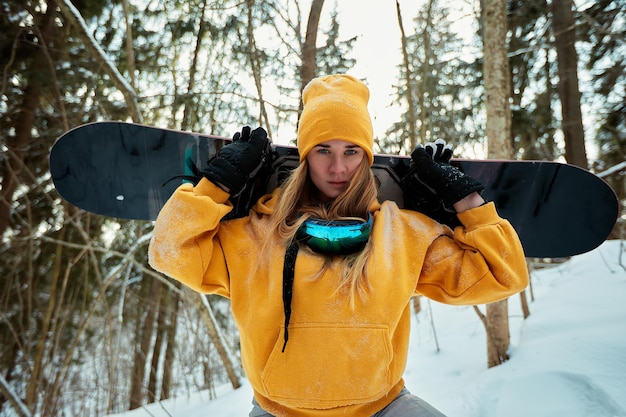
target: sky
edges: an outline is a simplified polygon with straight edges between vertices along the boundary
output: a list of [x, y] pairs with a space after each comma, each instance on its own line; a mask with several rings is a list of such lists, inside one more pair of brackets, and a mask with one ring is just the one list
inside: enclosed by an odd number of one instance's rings
[[[398, 66], [401, 62], [400, 45], [400, 31], [398, 27], [395, 4], [395, 0], [371, 1], [367, 2], [356, 0], [343, 0], [338, 3], [340, 30], [345, 40], [357, 35], [352, 57], [356, 58], [356, 65], [350, 73], [360, 79], [365, 79], [370, 89], [370, 110], [375, 133], [375, 137], [383, 137], [386, 129], [398, 118], [398, 108], [390, 105], [393, 99], [393, 86], [398, 74]], [[333, 3], [329, 2], [324, 7], [332, 11]]]
[[[413, 317], [407, 368], [404, 375], [407, 388], [451, 417], [626, 417], [626, 302], [626, 241], [607, 241], [597, 249], [586, 254], [576, 256], [561, 265], [532, 272], [532, 290], [535, 300], [530, 302], [530, 316], [523, 320], [518, 297], [511, 298], [509, 304], [511, 342], [509, 361], [497, 367], [487, 369], [484, 328], [471, 307], [454, 307], [423, 300], [421, 314]], [[133, 411], [115, 415], [115, 417], [159, 417], [174, 416], [197, 417], [240, 417], [248, 415], [251, 408], [252, 389], [246, 380], [242, 388], [234, 391], [230, 385], [218, 386], [216, 399], [210, 400], [207, 391], [198, 392]]]

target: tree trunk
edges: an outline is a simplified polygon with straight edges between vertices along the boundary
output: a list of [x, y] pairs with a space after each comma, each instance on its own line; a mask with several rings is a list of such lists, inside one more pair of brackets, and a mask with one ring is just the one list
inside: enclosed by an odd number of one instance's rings
[[[302, 97], [302, 93], [307, 84], [316, 76], [317, 68], [317, 47], [316, 45], [320, 18], [324, 0], [313, 0], [311, 5], [304, 42], [302, 45], [302, 62], [300, 70], [300, 94]], [[298, 114], [299, 119], [303, 109], [303, 103], [300, 99]]]
[[311, 5], [304, 42], [302, 46], [302, 52], [301, 79], [301, 91], [316, 76], [317, 64], [317, 45], [316, 47], [319, 23], [324, 2], [324, 0], [313, 0]]
[[577, 69], [577, 53], [575, 47], [576, 36], [574, 19], [572, 9], [572, 0], [553, 0], [551, 5], [552, 11], [552, 26], [554, 34], [557, 54], [558, 70], [559, 79], [558, 88], [562, 112], [562, 127], [565, 143], [565, 154], [567, 162], [587, 169], [588, 167], [580, 102], [581, 98], [578, 84]]
[[[131, 384], [129, 410], [133, 410], [142, 406], [144, 398], [144, 383], [147, 359], [149, 355], [155, 326], [156, 315], [158, 308], [158, 304], [161, 281], [156, 279], [145, 277], [142, 283], [142, 291], [143, 295], [141, 299], [146, 300], [148, 304], [148, 308], [143, 321], [138, 317], [137, 335], [140, 342], [140, 346], [136, 348], [133, 368], [131, 376]], [[145, 290], [149, 287], [149, 291]]]
[[407, 46], [407, 40], [403, 24], [399, 1], [396, 0], [396, 11], [401, 37], [401, 43], [405, 80], [404, 80], [406, 88], [406, 98], [408, 106], [407, 120], [408, 124], [409, 148], [411, 150], [416, 146], [418, 137], [417, 132], [417, 113], [415, 108], [414, 95], [413, 89], [414, 85], [410, 63], [410, 59]]
[[412, 298], [412, 301], [413, 311], [416, 316], [421, 312], [421, 296], [416, 296]]
[[[475, 312], [485, 327], [486, 333], [487, 351], [488, 367], [490, 368], [498, 365], [509, 359], [505, 349], [503, 354], [497, 347], [506, 343], [508, 350], [508, 345], [509, 341], [508, 332], [504, 338], [497, 334], [499, 324], [498, 319], [504, 314], [508, 315], [508, 304], [494, 303], [487, 305], [487, 315], [483, 314], [477, 305], [473, 306]], [[506, 321], [508, 329], [508, 316]], [[489, 312], [489, 306], [493, 306]], [[496, 308], [504, 306], [504, 308], [500, 309]], [[487, 318], [489, 314], [492, 318]]]
[[122, 0], [123, 10], [125, 20], [126, 28], [125, 32], [126, 36], [125, 44], [127, 57], [128, 73], [130, 79], [130, 83], [133, 88], [136, 88], [136, 84], [135, 75], [136, 67], [134, 49], [133, 43], [132, 24], [133, 20], [130, 11], [129, 0]]
[[530, 312], [528, 302], [526, 290], [525, 290], [520, 293], [520, 297], [521, 307], [524, 320], [530, 316]]
[[[29, 147], [37, 110], [42, 92], [42, 83], [46, 83], [46, 77], [36, 74], [28, 79], [15, 125], [15, 134], [6, 137], [6, 145], [8, 149], [5, 156], [6, 161], [0, 167], [0, 174], [2, 178], [0, 190], [0, 238], [4, 234], [10, 223], [10, 214], [15, 192], [18, 186], [18, 176], [22, 170], [25, 154]], [[37, 38], [34, 44], [42, 50], [35, 54], [32, 63], [32, 68], [49, 68], [46, 58], [46, 54], [43, 51], [51, 40], [54, 29], [54, 15], [56, 14], [54, 4], [50, 4], [41, 22], [35, 22], [39, 29]]]
[[153, 349], [150, 370], [147, 393], [148, 403], [153, 403], [160, 399], [157, 390], [158, 390], [158, 386], [160, 370], [160, 361], [166, 337], [167, 328], [166, 321], [167, 310], [169, 309], [168, 297], [169, 293], [168, 291], [161, 291], [158, 312], [158, 316], [156, 322], [156, 338]]
[[431, 68], [430, 70], [431, 57], [433, 53], [431, 43], [432, 17], [432, 11], [435, 0], [429, 0], [426, 9], [426, 15], [424, 21], [425, 24], [422, 35], [423, 51], [424, 51], [421, 80], [420, 97], [420, 118], [421, 122], [419, 138], [422, 143], [426, 143], [427, 139], [427, 131], [432, 128], [432, 117], [431, 110], [432, 106], [429, 102], [427, 91], [429, 90], [429, 80], [431, 77]]
[[510, 76], [506, 45], [507, 31], [506, 2], [502, 0], [485, 0], [483, 14], [484, 27], [483, 40], [483, 73], [485, 86], [487, 119], [486, 124], [486, 134], [488, 141], [488, 158], [497, 159], [509, 159], [513, 156], [512, 145], [510, 141], [511, 122], [509, 98], [510, 90]]
[[508, 360], [508, 350], [510, 343], [510, 337], [508, 315], [508, 301], [507, 299], [498, 302], [492, 303], [486, 305], [486, 322], [489, 334], [488, 341], [489, 341], [488, 352], [488, 367], [493, 367], [501, 364]]
[[[61, 274], [61, 263], [63, 248], [62, 244], [58, 244], [56, 249], [54, 267], [51, 274], [50, 291], [47, 308], [43, 318], [34, 358], [32, 358], [32, 369], [26, 391], [26, 403], [35, 411], [43, 378], [43, 369], [47, 359], [45, 355], [48, 344], [55, 309], [58, 298], [57, 291], [60, 289], [58, 285]], [[59, 241], [64, 241], [68, 227], [63, 227], [59, 234]]]
[[202, 41], [207, 30], [207, 25], [205, 21], [205, 12], [207, 5], [207, 0], [204, 0], [202, 7], [202, 11], [200, 15], [200, 20], [196, 39], [196, 43], [191, 65], [189, 71], [189, 79], [185, 101], [181, 126], [181, 130], [190, 130], [192, 125], [191, 114], [193, 107], [191, 99], [194, 93], [196, 76], [198, 71], [198, 62], [201, 52]]
[[272, 137], [271, 128], [264, 98], [262, 83], [261, 64], [254, 34], [254, 24], [253, 13], [252, 13], [255, 2], [255, 0], [246, 0], [247, 8], [247, 19], [248, 55], [249, 56], [251, 69], [258, 95], [259, 109], [259, 123], [263, 124], [268, 133], [269, 137]]
[[[177, 319], [180, 301], [180, 296], [178, 292], [171, 293], [171, 307], [169, 310], [169, 318], [167, 326], [167, 331], [165, 337], [166, 349], [163, 367], [163, 372], [161, 392], [161, 399], [164, 400], [169, 398], [171, 394], [173, 361], [175, 357], [176, 341]], [[176, 283], [175, 285], [179, 286], [180, 284]]]
[[[488, 158], [495, 159], [510, 159], [513, 153], [510, 139], [511, 121], [509, 100], [510, 88], [510, 77], [507, 53], [507, 25], [506, 4], [505, 0], [485, 0], [482, 16], [484, 24], [483, 43], [483, 72], [485, 88], [487, 117], [486, 124], [486, 133], [488, 140]], [[486, 317], [483, 321], [487, 332], [488, 366], [492, 367], [502, 363], [508, 358], [507, 352], [509, 345], [508, 301], [506, 299], [486, 306]]]

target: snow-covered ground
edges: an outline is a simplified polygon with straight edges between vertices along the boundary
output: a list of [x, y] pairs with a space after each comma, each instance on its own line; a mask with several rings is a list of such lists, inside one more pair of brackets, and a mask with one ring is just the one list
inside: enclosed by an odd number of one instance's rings
[[[509, 301], [511, 332], [510, 360], [501, 366], [487, 370], [484, 328], [471, 307], [453, 307], [422, 300], [422, 312], [413, 322], [409, 361], [405, 375], [407, 387], [451, 417], [626, 417], [626, 250], [621, 241], [609, 241], [590, 253], [578, 256], [559, 266], [532, 273], [535, 300], [530, 303], [531, 316], [523, 320], [518, 296]], [[242, 388], [233, 391], [229, 386], [219, 387], [217, 400], [209, 400], [206, 392], [149, 405], [144, 408], [121, 414], [116, 417], [172, 416], [195, 417], [246, 417], [251, 409], [252, 390], [247, 382]]]

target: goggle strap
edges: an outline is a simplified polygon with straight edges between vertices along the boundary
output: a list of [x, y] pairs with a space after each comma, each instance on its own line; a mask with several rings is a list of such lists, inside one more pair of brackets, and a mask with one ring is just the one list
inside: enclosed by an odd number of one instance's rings
[[285, 318], [284, 329], [284, 343], [282, 351], [284, 353], [288, 340], [288, 329], [291, 313], [291, 306], [293, 291], [293, 287], [295, 272], [295, 265], [297, 256], [299, 249], [299, 245], [294, 238], [289, 245], [285, 253], [283, 271], [283, 292], [282, 294]]

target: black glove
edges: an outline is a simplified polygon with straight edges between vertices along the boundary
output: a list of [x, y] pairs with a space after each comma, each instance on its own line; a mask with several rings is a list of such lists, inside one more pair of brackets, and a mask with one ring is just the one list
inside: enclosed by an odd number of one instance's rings
[[247, 126], [233, 136], [233, 141], [221, 149], [215, 158], [210, 160], [206, 169], [202, 173], [207, 179], [223, 188], [233, 197], [239, 195], [245, 187], [249, 179], [253, 178], [257, 173], [271, 157], [270, 141], [267, 136], [267, 132], [262, 127], [252, 130]]
[[425, 146], [418, 145], [413, 152], [409, 170], [401, 183], [403, 189], [406, 208], [421, 212], [443, 224], [453, 227], [460, 225], [453, 206], [457, 202], [474, 192], [481, 192], [484, 188], [480, 182], [464, 174], [449, 163], [452, 156], [452, 146], [448, 145], [442, 139]]

